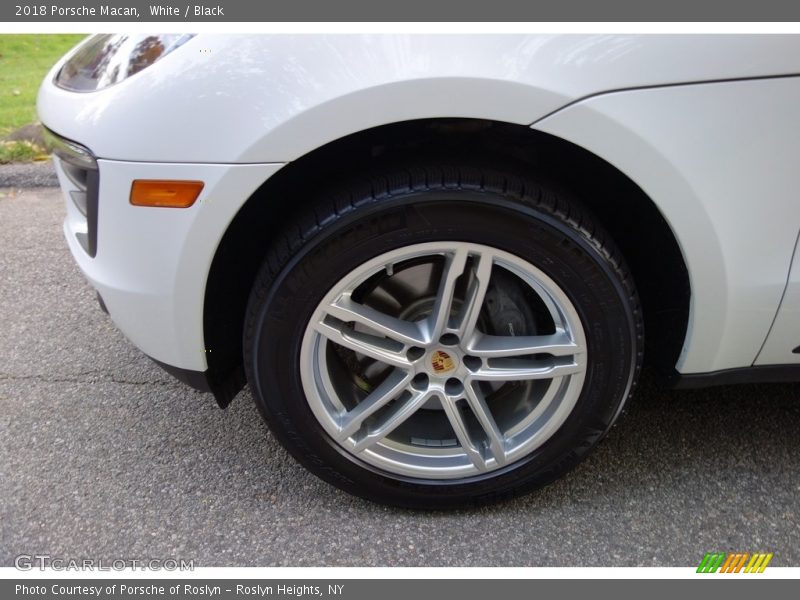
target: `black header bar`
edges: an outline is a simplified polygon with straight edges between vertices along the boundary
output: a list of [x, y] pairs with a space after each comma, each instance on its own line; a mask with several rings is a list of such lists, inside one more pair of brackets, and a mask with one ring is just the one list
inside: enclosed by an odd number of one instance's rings
[[10, 0], [0, 3], [0, 14], [3, 21], [12, 23], [75, 22], [381, 22], [763, 22], [800, 21], [800, 2], [785, 0], [674, 0], [667, 2], [656, 0], [319, 0], [219, 0], [200, 3], [182, 0], [155, 2], [151, 0]]

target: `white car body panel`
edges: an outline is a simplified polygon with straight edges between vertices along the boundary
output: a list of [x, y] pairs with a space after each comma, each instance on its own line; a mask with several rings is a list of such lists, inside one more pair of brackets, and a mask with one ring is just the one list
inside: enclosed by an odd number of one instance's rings
[[[281, 165], [230, 165], [120, 162], [100, 160], [100, 196], [102, 200], [98, 216], [98, 252], [95, 258], [89, 257], [74, 237], [75, 229], [82, 220], [73, 203], [68, 198], [65, 234], [73, 255], [92, 285], [100, 293], [115, 324], [134, 344], [151, 357], [170, 365], [188, 370], [203, 371], [207, 368], [203, 335], [203, 307], [206, 279], [218, 242], [240, 206], [229, 198], [248, 198], [261, 183], [279, 169]], [[132, 180], [147, 178], [202, 180], [205, 186], [195, 204], [187, 209], [154, 208], [133, 206], [129, 202]], [[58, 166], [59, 178], [63, 190], [73, 186]]]
[[779, 311], [772, 326], [768, 337], [756, 360], [755, 365], [762, 365], [785, 364], [789, 363], [800, 364], [800, 234], [795, 249], [794, 256], [787, 286], [781, 302]]
[[101, 158], [134, 161], [167, 162], [256, 163], [291, 161], [330, 141], [377, 125], [430, 117], [461, 117], [489, 119], [527, 125], [571, 102], [607, 90], [686, 82], [800, 73], [800, 43], [796, 36], [528, 35], [199, 35], [179, 49], [130, 79], [98, 92], [77, 95], [48, 84], [61, 65], [54, 67], [39, 98], [40, 117], [64, 137], [81, 142]]
[[[689, 332], [677, 369], [682, 373], [700, 373], [752, 365], [772, 323], [784, 291], [800, 220], [795, 190], [800, 182], [795, 164], [800, 148], [796, 114], [800, 99], [800, 78], [781, 77], [800, 72], [800, 36], [489, 35], [485, 36], [416, 35], [248, 36], [203, 34], [126, 81], [94, 93], [71, 93], [51, 82], [63, 62], [55, 66], [40, 90], [38, 105], [41, 121], [56, 133], [88, 147], [101, 161], [98, 255], [92, 260], [74, 240], [70, 198], [65, 229], [73, 253], [123, 332], [148, 355], [179, 368], [202, 371], [207, 367], [202, 331], [204, 286], [218, 243], [234, 215], [255, 190], [284, 164], [346, 135], [383, 124], [432, 117], [469, 117], [529, 125], [590, 149], [633, 179], [654, 201], [673, 228], [690, 270], [692, 301]], [[199, 201], [188, 210], [133, 207], [127, 201], [133, 179], [198, 179], [207, 182]], [[747, 81], [684, 86], [680, 83], [761, 77]], [[796, 271], [787, 298], [800, 287]], [[791, 353], [777, 362], [798, 362]], [[776, 151], [759, 152], [765, 141]]]
[[[649, 89], [602, 95], [570, 107], [536, 124], [535, 128], [566, 139], [588, 149], [622, 170], [652, 198], [676, 234], [689, 270], [692, 292], [689, 332], [677, 368], [684, 373], [716, 371], [752, 365], [767, 334], [784, 290], [791, 258], [800, 225], [800, 170], [796, 167], [800, 149], [800, 120], [786, 118], [795, 114], [800, 101], [800, 77]], [[776, 362], [788, 362], [788, 355]]]

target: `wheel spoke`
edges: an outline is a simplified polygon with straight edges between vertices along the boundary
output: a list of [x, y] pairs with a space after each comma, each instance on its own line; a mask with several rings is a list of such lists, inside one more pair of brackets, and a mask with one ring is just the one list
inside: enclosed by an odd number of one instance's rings
[[476, 333], [468, 348], [468, 354], [484, 358], [515, 357], [536, 354], [548, 354], [554, 356], [571, 356], [583, 353], [584, 349], [573, 342], [569, 335], [562, 330], [552, 335], [530, 336], [495, 336]]
[[357, 440], [353, 450], [359, 453], [384, 438], [404, 422], [428, 401], [432, 395], [427, 391], [413, 391], [407, 398], [398, 400], [396, 406], [389, 410], [387, 414], [383, 416], [379, 423], [371, 424], [368, 432], [362, 437]]
[[553, 360], [545, 361], [540, 360], [532, 361], [524, 360], [504, 359], [501, 366], [493, 365], [485, 366], [470, 375], [470, 380], [501, 381], [513, 381], [547, 379], [580, 373], [584, 371], [585, 367], [573, 361], [557, 362]]
[[563, 378], [559, 377], [555, 377], [550, 381], [546, 390], [534, 409], [528, 417], [531, 422], [535, 422], [550, 406], [555, 399], [562, 386]]
[[477, 258], [477, 263], [474, 267], [473, 279], [467, 291], [464, 303], [461, 309], [460, 317], [456, 332], [461, 340], [470, 340], [475, 332], [475, 326], [481, 310], [490, 281], [494, 258], [490, 253], [482, 253]]
[[357, 303], [352, 300], [349, 294], [343, 294], [339, 299], [326, 308], [326, 313], [344, 322], [354, 322], [362, 325], [383, 336], [406, 345], [422, 345], [426, 342], [418, 324], [393, 317], [362, 304]]
[[504, 437], [502, 433], [499, 429], [494, 418], [489, 409], [482, 392], [476, 389], [470, 384], [465, 386], [465, 396], [470, 408], [480, 424], [487, 438], [488, 448], [498, 465], [502, 465], [506, 463], [505, 442]]
[[396, 368], [386, 379], [371, 392], [354, 408], [342, 416], [340, 423], [341, 428], [337, 439], [342, 442], [357, 432], [365, 420], [398, 396], [411, 379], [411, 374]]
[[462, 248], [458, 248], [454, 253], [446, 256], [445, 263], [432, 313], [429, 320], [430, 338], [435, 341], [445, 332], [451, 314], [456, 280], [464, 271], [469, 252]]
[[473, 441], [470, 436], [467, 424], [462, 413], [454, 399], [447, 397], [442, 399], [441, 403], [444, 410], [458, 440], [463, 450], [478, 471], [482, 472], [487, 470], [486, 460], [481, 450]]
[[402, 351], [403, 346], [385, 339], [352, 330], [344, 323], [335, 319], [326, 319], [320, 322], [312, 324], [315, 330], [330, 341], [380, 362], [393, 366], [406, 369], [410, 367], [410, 362]]

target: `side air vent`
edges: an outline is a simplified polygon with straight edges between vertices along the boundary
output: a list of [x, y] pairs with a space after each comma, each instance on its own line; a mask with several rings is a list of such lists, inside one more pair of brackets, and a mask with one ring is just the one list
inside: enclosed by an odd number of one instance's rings
[[71, 188], [63, 190], [72, 201], [78, 211], [85, 219], [85, 223], [75, 231], [75, 237], [89, 256], [94, 257], [97, 251], [97, 224], [99, 181], [99, 174], [96, 160], [89, 150], [48, 130], [44, 131], [64, 174], [71, 184]]

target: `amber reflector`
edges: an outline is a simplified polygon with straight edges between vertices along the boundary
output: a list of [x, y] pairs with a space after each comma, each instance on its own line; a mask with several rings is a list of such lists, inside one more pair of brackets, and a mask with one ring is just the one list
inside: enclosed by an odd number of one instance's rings
[[191, 207], [204, 187], [204, 183], [200, 181], [143, 180], [135, 180], [132, 185], [130, 197], [130, 204], [138, 206], [180, 208]]

